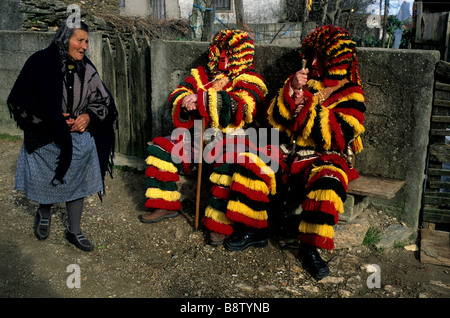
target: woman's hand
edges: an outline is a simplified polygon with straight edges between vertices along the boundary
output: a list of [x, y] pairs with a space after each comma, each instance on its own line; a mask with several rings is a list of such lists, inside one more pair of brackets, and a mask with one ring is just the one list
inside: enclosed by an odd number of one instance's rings
[[181, 106], [182, 107], [186, 109], [188, 111], [196, 110], [197, 108], [197, 101], [198, 97], [197, 94], [192, 94], [183, 98], [183, 100]]
[[76, 131], [80, 132], [84, 132], [88, 126], [90, 122], [90, 116], [87, 114], [82, 114], [75, 119], [70, 117], [69, 118], [70, 114], [64, 113], [63, 114], [65, 118], [66, 116], [66, 121], [69, 127], [71, 132], [75, 132]]

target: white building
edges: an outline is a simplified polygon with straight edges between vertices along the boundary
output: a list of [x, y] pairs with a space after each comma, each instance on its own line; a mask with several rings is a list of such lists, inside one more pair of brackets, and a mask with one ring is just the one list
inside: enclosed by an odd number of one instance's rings
[[[151, 15], [161, 18], [174, 19], [184, 18], [189, 19], [192, 13], [194, 6], [194, 0], [120, 0], [120, 7], [121, 13], [125, 15], [145, 17]], [[246, 23], [277, 23], [282, 16], [284, 4], [284, 0], [243, 0], [244, 15]], [[216, 23], [222, 22], [226, 24], [236, 22], [233, 0], [216, 0]], [[203, 5], [200, 6], [199, 10], [205, 10], [204, 1], [202, 1]]]

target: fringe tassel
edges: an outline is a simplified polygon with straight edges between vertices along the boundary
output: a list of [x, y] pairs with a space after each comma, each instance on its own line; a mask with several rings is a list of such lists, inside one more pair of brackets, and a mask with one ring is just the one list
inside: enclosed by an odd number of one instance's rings
[[258, 220], [251, 218], [247, 217], [247, 216], [234, 211], [228, 210], [227, 213], [227, 217], [231, 220], [238, 223], [241, 223], [253, 228], [259, 228], [259, 229], [263, 228], [267, 228], [268, 226], [267, 220]]
[[260, 211], [256, 211], [250, 208], [246, 205], [238, 201], [231, 201], [231, 199], [228, 203], [227, 207], [227, 211], [233, 211], [246, 216], [249, 218], [254, 219], [259, 221], [268, 219], [267, 211], [265, 210]]
[[174, 182], [179, 181], [179, 175], [176, 173], [169, 172], [165, 171], [162, 171], [153, 166], [148, 166], [146, 170], [145, 175], [148, 177], [152, 177], [160, 181], [168, 182], [172, 181]]
[[210, 181], [215, 184], [225, 186], [230, 186], [232, 181], [232, 177], [228, 175], [221, 175], [217, 173], [213, 172], [210, 176]]
[[333, 202], [336, 208], [336, 209], [339, 213], [343, 213], [344, 212], [343, 203], [340, 197], [332, 190], [314, 190], [316, 191], [312, 191], [307, 194], [307, 198], [317, 201], [329, 201]]
[[301, 242], [320, 248], [329, 250], [333, 250], [334, 248], [334, 243], [333, 239], [319, 236], [320, 235], [305, 233], [301, 233], [299, 237], [300, 242]]
[[206, 228], [210, 231], [216, 232], [225, 235], [231, 235], [233, 232], [233, 228], [231, 224], [225, 224], [218, 222], [215, 221], [215, 220], [208, 217], [204, 217], [201, 222]]
[[327, 238], [331, 238], [331, 240], [334, 236], [334, 230], [332, 226], [324, 224], [308, 223], [310, 222], [301, 221], [299, 227], [299, 232], [301, 233], [310, 234], [314, 234]]
[[147, 198], [156, 199], [164, 199], [167, 201], [178, 201], [181, 195], [178, 191], [165, 191], [155, 188], [148, 188], [146, 192], [146, 196]]
[[213, 185], [210, 191], [212, 195], [220, 199], [228, 200], [231, 192], [230, 188], [228, 188], [218, 185]]
[[173, 211], [181, 209], [181, 205], [180, 201], [167, 201], [163, 199], [148, 199], [145, 204], [145, 208], [150, 209], [160, 209], [169, 210]]

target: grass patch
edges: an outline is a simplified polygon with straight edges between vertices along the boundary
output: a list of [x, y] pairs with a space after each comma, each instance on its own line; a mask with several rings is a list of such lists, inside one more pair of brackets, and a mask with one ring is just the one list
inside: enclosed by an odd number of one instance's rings
[[363, 245], [365, 245], [371, 247], [375, 247], [375, 244], [379, 242], [380, 241], [381, 233], [379, 229], [372, 227], [370, 227], [366, 233], [366, 234], [363, 241]]
[[23, 137], [10, 135], [6, 133], [1, 133], [0, 135], [0, 139], [10, 141], [22, 141], [22, 138]]

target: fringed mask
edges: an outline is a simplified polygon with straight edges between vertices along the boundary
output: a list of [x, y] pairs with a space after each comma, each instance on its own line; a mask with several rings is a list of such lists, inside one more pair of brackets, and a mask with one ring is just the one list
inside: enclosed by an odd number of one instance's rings
[[312, 61], [316, 52], [318, 53], [324, 64], [324, 76], [323, 81], [325, 87], [336, 86], [340, 80], [346, 79], [361, 86], [361, 84], [356, 53], [356, 43], [353, 41], [349, 32], [339, 27], [329, 25], [318, 28], [306, 37], [303, 42], [300, 51], [300, 57]]
[[241, 74], [255, 68], [254, 67], [254, 41], [249, 37], [248, 33], [240, 30], [220, 30], [214, 37], [209, 48], [209, 60], [208, 67], [211, 73], [214, 74], [224, 70], [225, 58], [221, 64], [221, 55], [223, 58], [225, 53], [227, 57], [226, 68], [229, 78], [234, 78]]

